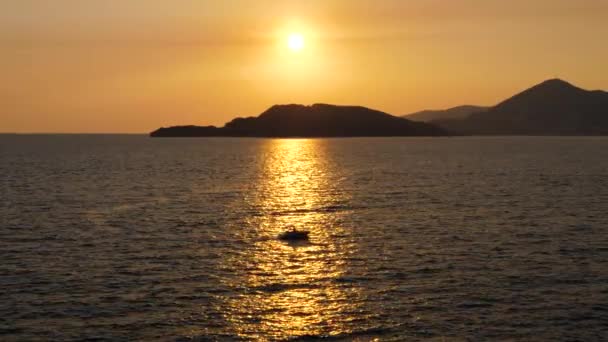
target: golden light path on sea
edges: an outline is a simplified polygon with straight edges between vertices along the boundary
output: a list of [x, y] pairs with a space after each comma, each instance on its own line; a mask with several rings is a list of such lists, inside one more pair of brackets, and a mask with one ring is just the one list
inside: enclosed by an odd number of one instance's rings
[[[242, 280], [247, 292], [228, 302], [227, 319], [241, 337], [258, 339], [264, 336], [280, 339], [302, 336], [328, 336], [349, 333], [348, 327], [340, 323], [352, 319], [347, 312], [357, 312], [350, 298], [357, 295], [353, 290], [344, 290], [336, 280], [347, 271], [345, 255], [354, 251], [341, 249], [335, 244], [332, 234], [340, 233], [342, 228], [335, 223], [340, 214], [331, 210], [341, 200], [331, 179], [333, 168], [325, 158], [325, 143], [320, 140], [278, 139], [268, 141], [262, 176], [254, 201], [264, 214], [251, 218], [250, 224], [262, 238], [250, 249], [244, 251], [235, 262], [248, 270]], [[311, 231], [311, 242], [299, 245], [290, 245], [276, 239], [277, 235], [291, 227]]]

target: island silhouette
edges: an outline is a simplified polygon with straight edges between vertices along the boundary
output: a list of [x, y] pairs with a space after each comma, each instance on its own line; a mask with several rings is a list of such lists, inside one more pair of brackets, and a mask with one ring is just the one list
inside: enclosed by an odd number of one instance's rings
[[457, 109], [441, 111], [415, 113], [405, 117], [409, 119], [425, 121], [435, 124], [455, 134], [470, 135], [608, 135], [608, 92], [597, 90], [589, 91], [575, 86], [561, 79], [550, 79], [534, 86], [492, 107], [486, 108], [475, 106], [456, 107]]
[[401, 118], [379, 111], [357, 106], [341, 106], [325, 104], [316, 104], [309, 106], [292, 104], [273, 106], [257, 117], [237, 118], [228, 123], [224, 127], [206, 126], [182, 126], [161, 128], [151, 133], [151, 137], [378, 137], [401, 136], [443, 136], [448, 135], [447, 131], [433, 124], [413, 121]]
[[237, 118], [228, 123], [224, 127], [206, 126], [181, 126], [161, 128], [149, 134], [153, 137], [371, 137], [416, 136], [477, 135], [608, 135], [608, 93], [600, 90], [591, 91], [580, 88], [560, 79], [550, 79], [534, 86], [492, 107], [472, 106], [461, 106], [441, 111], [424, 111], [400, 117], [360, 106], [341, 106], [326, 104], [316, 104], [309, 106], [294, 104], [273, 106], [257, 117]]

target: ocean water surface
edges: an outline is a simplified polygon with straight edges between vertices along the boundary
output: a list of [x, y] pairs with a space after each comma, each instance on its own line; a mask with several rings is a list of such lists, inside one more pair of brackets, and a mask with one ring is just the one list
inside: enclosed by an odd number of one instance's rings
[[[600, 341], [608, 339], [608, 138], [549, 137], [298, 139], [152, 139], [142, 136], [3, 135], [0, 140], [0, 341], [92, 340], [179, 340], [377, 340], [400, 341], [561, 340]], [[310, 243], [290, 244], [279, 241], [276, 236], [292, 227], [311, 231]]]

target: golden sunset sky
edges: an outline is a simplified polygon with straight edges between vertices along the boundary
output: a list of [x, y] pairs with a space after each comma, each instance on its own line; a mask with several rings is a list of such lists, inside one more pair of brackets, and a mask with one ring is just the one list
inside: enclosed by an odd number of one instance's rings
[[[0, 6], [0, 132], [148, 132], [162, 126], [185, 124], [220, 125], [237, 116], [257, 115], [273, 104], [294, 103], [322, 103], [362, 105], [399, 115], [423, 109], [439, 109], [464, 104], [491, 105], [545, 79], [559, 77], [585, 88], [608, 89], [608, 0], [300, 0], [4, 0]], [[303, 37], [305, 46], [300, 52], [288, 48], [288, 36], [298, 33]]]

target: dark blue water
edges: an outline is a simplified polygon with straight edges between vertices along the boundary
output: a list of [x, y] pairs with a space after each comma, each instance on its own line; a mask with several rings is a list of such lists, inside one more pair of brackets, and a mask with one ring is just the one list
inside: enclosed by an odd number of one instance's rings
[[[328, 338], [332, 340], [560, 340], [601, 341], [608, 337], [608, 138], [554, 138], [548, 137], [283, 140], [263, 139], [152, 139], [140, 136], [0, 136], [0, 341], [68, 340], [286, 340]], [[311, 242], [294, 245], [279, 241], [276, 235], [293, 227], [311, 231]]]

